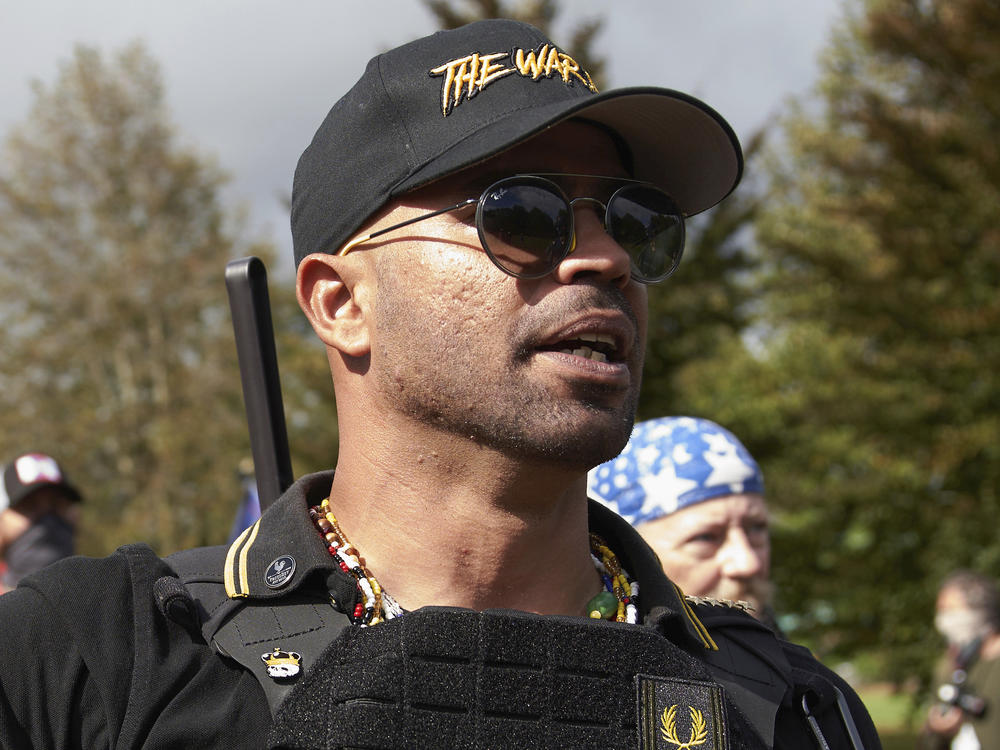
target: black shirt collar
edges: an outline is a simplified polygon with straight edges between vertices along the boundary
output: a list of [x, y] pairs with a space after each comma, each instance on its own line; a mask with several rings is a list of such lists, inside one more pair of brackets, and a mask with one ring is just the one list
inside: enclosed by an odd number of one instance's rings
[[[307, 511], [310, 506], [317, 505], [329, 495], [334, 473], [329, 470], [302, 477], [268, 508], [260, 519], [234, 541], [227, 552], [224, 573], [226, 592], [230, 598], [275, 599], [299, 588], [307, 581], [322, 580], [331, 595], [345, 607], [354, 608], [356, 589], [353, 578], [342, 571], [329, 553]], [[623, 518], [591, 499], [588, 510], [591, 530], [605, 540], [628, 572], [639, 584], [642, 623], [658, 630], [673, 641], [697, 649], [715, 649], [715, 644], [676, 586], [664, 574], [658, 558], [638, 533]]]
[[[282, 596], [300, 587], [302, 583], [318, 572], [325, 574], [339, 570], [337, 564], [329, 554], [307, 511], [310, 506], [317, 505], [329, 495], [333, 474], [332, 470], [304, 476], [296, 482], [264, 512], [261, 518], [247, 529], [230, 545], [225, 561], [224, 578], [227, 595], [231, 598], [271, 599]], [[290, 563], [294, 570], [290, 576], [274, 576], [274, 566], [285, 559], [285, 571]]]

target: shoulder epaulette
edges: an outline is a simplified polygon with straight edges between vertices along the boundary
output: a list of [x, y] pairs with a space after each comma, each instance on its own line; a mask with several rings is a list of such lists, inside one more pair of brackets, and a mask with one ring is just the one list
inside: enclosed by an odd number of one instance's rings
[[743, 600], [734, 600], [711, 597], [705, 597], [685, 595], [685, 599], [692, 604], [719, 607], [725, 607], [742, 611], [748, 614], [755, 612], [755, 608], [750, 602]]
[[247, 593], [244, 550], [250, 545], [257, 529], [255, 525], [245, 533], [230, 546], [184, 550], [166, 558], [197, 608], [204, 638], [221, 654], [239, 663], [256, 677], [274, 714], [301, 675], [307, 671], [309, 662], [303, 656], [315, 657], [325, 649], [349, 623], [349, 617], [329, 604], [329, 593], [300, 590], [290, 592], [279, 601], [249, 599]]

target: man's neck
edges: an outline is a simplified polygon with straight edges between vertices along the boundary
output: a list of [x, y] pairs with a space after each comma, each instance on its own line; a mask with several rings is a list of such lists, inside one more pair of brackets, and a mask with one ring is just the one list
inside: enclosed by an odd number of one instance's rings
[[331, 505], [344, 533], [357, 548], [380, 585], [406, 610], [428, 605], [458, 606], [476, 609], [509, 608], [546, 614], [583, 614], [587, 602], [601, 587], [590, 558], [584, 473], [533, 465], [499, 456], [481, 448], [440, 450], [380, 449], [360, 455], [342, 451], [331, 493]]

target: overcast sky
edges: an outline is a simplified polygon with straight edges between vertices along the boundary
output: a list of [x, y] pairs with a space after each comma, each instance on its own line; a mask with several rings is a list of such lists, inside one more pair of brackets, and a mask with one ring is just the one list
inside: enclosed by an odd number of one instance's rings
[[[139, 38], [162, 67], [170, 113], [183, 143], [216, 158], [233, 179], [227, 197], [249, 204], [254, 230], [279, 244], [291, 269], [288, 218], [278, 196], [289, 191], [295, 162], [332, 103], [360, 76], [368, 59], [378, 52], [435, 30], [434, 20], [418, 0], [178, 0], [151, 2], [120, 0], [0, 0], [0, 135], [26, 117], [31, 100], [30, 80], [54, 81], [60, 61], [68, 59], [76, 42], [91, 45], [110, 53]], [[603, 16], [607, 23], [596, 43], [597, 52], [607, 59], [610, 85], [662, 85], [699, 96], [722, 113], [743, 139], [777, 112], [788, 96], [805, 94], [816, 80], [818, 55], [842, 13], [843, 0], [562, 0], [581, 17]]]

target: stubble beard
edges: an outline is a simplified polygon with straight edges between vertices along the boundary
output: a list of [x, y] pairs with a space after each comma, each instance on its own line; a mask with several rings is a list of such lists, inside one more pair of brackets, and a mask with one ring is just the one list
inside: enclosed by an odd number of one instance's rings
[[511, 372], [493, 387], [476, 382], [475, 374], [459, 367], [448, 377], [441, 377], [439, 367], [421, 370], [416, 362], [410, 367], [399, 361], [393, 369], [380, 371], [381, 391], [393, 410], [421, 423], [508, 455], [530, 461], [553, 462], [586, 470], [614, 457], [624, 448], [632, 429], [637, 399], [632, 392], [621, 408], [612, 410], [586, 397], [558, 398]]
[[755, 615], [759, 616], [769, 610], [774, 599], [774, 585], [765, 576], [755, 576], [745, 582], [740, 591], [722, 592], [722, 598], [747, 601], [753, 606]]
[[585, 471], [616, 456], [624, 448], [633, 427], [639, 392], [638, 377], [618, 407], [607, 406], [614, 399], [601, 387], [574, 386], [571, 397], [554, 394], [530, 376], [533, 350], [507, 351], [507, 365], [498, 373], [494, 361], [480, 367], [481, 353], [458, 347], [456, 356], [443, 356], [430, 339], [426, 321], [416, 321], [412, 309], [403, 310], [391, 294], [379, 294], [377, 307], [383, 333], [376, 346], [375, 362], [392, 363], [375, 369], [380, 394], [389, 409], [418, 422], [512, 457], [532, 462], [552, 463]]

